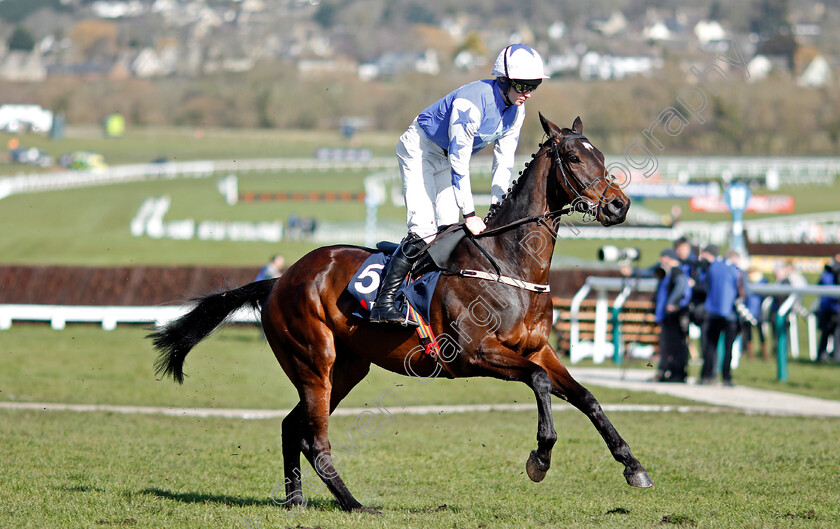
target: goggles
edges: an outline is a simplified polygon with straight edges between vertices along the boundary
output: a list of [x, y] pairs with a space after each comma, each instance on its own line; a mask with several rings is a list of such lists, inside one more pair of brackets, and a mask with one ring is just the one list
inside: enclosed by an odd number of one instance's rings
[[541, 80], [537, 80], [536, 82], [528, 82], [517, 80], [510, 79], [511, 86], [517, 93], [521, 93], [532, 92], [536, 90], [540, 84]]

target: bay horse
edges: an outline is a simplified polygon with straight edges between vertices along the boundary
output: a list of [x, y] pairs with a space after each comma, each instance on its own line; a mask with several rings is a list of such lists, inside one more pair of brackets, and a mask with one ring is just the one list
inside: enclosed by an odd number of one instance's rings
[[[237, 309], [248, 304], [261, 310], [261, 326], [278, 362], [299, 393], [300, 401], [282, 422], [282, 442], [287, 506], [305, 506], [300, 469], [302, 452], [344, 511], [369, 511], [349, 491], [333, 465], [328, 430], [329, 416], [351, 389], [367, 375], [372, 363], [390, 371], [411, 376], [488, 377], [523, 382], [535, 392], [538, 412], [537, 447], [528, 457], [525, 470], [534, 482], [541, 481], [550, 467], [551, 452], [557, 438], [551, 410], [551, 394], [565, 400], [587, 415], [617, 461], [624, 465], [624, 477], [630, 486], [646, 488], [654, 484], [590, 392], [573, 379], [548, 342], [553, 310], [549, 294], [459, 275], [441, 275], [431, 303], [429, 326], [452, 354], [416, 354], [421, 343], [412, 328], [395, 325], [372, 324], [351, 315], [358, 303], [345, 289], [373, 249], [340, 245], [318, 248], [297, 261], [279, 278], [261, 281], [198, 299], [193, 310], [149, 335], [160, 354], [156, 364], [157, 374], [170, 375], [181, 384], [186, 354]], [[522, 283], [546, 284], [557, 235], [549, 222], [570, 211], [580, 211], [606, 227], [623, 222], [631, 202], [606, 173], [603, 154], [582, 135], [583, 124], [578, 116], [570, 129], [559, 127], [540, 115], [547, 138], [498, 206], [486, 218], [487, 230], [474, 241], [462, 240], [450, 255], [450, 267], [457, 270], [476, 266], [491, 269], [493, 277], [513, 276]]]

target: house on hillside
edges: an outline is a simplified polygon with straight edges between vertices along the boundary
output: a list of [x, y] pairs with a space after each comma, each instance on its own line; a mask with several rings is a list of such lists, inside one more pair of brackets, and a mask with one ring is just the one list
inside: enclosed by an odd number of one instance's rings
[[821, 87], [833, 84], [833, 75], [830, 63], [822, 54], [818, 54], [809, 62], [802, 72], [797, 78], [797, 84], [800, 86]]
[[155, 50], [149, 46], [140, 51], [131, 63], [131, 69], [134, 75], [139, 78], [151, 78], [161, 76], [166, 74], [163, 63]]
[[642, 32], [645, 39], [651, 41], [655, 41], [670, 40], [672, 37], [671, 31], [663, 21], [657, 21], [652, 24], [645, 27]]
[[580, 59], [579, 74], [582, 80], [606, 80], [621, 79], [632, 76], [650, 74], [653, 70], [661, 68], [663, 64], [662, 59], [649, 56], [628, 56], [602, 55], [593, 51], [589, 51]]
[[750, 75], [746, 82], [753, 83], [766, 79], [773, 69], [773, 63], [765, 55], [759, 54], [752, 58], [747, 65], [747, 70], [750, 74]]
[[564, 53], [551, 55], [546, 59], [546, 68], [547, 74], [553, 77], [555, 76], [574, 75], [578, 74], [581, 60], [580, 56], [574, 50], [568, 50]]
[[43, 81], [47, 76], [47, 69], [39, 52], [35, 51], [30, 52], [24, 51], [11, 51], [0, 60], [0, 79], [18, 82], [36, 82]]
[[701, 46], [713, 41], [720, 41], [726, 39], [727, 35], [726, 32], [719, 22], [712, 20], [713, 21], [701, 20], [694, 27], [694, 33]]
[[610, 16], [606, 18], [595, 18], [591, 20], [589, 24], [590, 28], [607, 36], [613, 36], [628, 30], [628, 21], [622, 12], [617, 10], [612, 12]]
[[334, 74], [345, 75], [357, 74], [359, 66], [358, 62], [349, 57], [341, 56], [336, 57], [324, 58], [320, 57], [304, 58], [300, 59], [297, 64], [298, 70], [301, 74], [313, 76]]
[[97, 18], [108, 19], [128, 18], [140, 16], [146, 12], [147, 8], [140, 0], [122, 1], [111, 0], [109, 1], [99, 0], [92, 3], [90, 7], [92, 12]]
[[358, 76], [365, 81], [380, 77], [398, 75], [410, 73], [418, 73], [430, 75], [436, 75], [441, 71], [436, 51], [428, 49], [423, 52], [389, 52], [369, 63], [361, 64], [358, 69]]

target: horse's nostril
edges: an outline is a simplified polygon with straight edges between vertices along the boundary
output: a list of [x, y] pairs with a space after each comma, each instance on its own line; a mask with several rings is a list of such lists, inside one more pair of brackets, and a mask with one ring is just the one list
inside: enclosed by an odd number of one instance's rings
[[625, 206], [625, 205], [624, 201], [619, 198], [614, 198], [610, 203], [610, 205], [615, 212], [620, 212]]

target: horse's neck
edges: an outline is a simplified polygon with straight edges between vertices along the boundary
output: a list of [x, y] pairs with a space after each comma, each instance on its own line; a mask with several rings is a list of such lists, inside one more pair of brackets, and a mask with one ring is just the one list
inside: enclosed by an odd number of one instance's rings
[[[509, 273], [515, 273], [518, 278], [537, 283], [547, 282], [551, 259], [556, 241], [551, 231], [541, 222], [532, 221], [517, 226], [484, 240], [491, 241], [493, 248], [490, 253], [498, 258], [500, 267], [503, 263]], [[550, 165], [547, 157], [538, 155], [519, 178], [518, 182], [492, 219], [488, 223], [488, 229], [504, 226], [525, 218], [544, 214], [560, 206], [551, 204], [548, 197], [554, 194], [550, 188], [552, 184], [548, 176]]]

